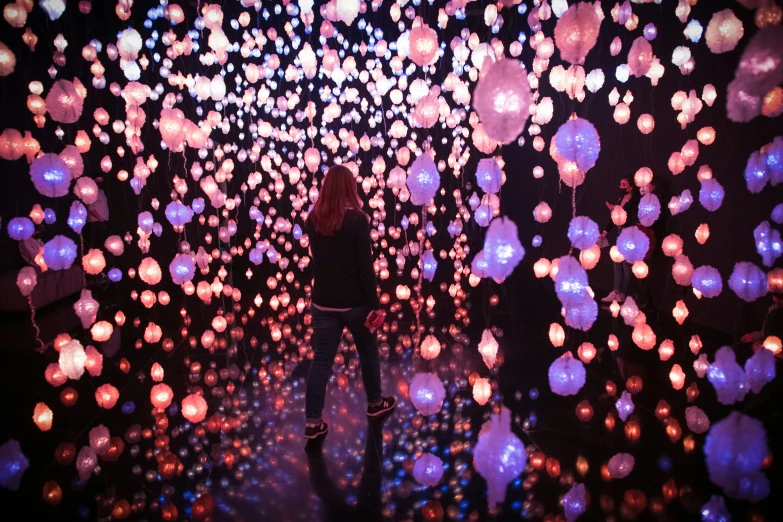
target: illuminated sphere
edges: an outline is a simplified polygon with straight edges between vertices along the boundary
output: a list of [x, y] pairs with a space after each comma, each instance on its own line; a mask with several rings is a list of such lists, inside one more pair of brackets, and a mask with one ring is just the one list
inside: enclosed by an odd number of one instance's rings
[[171, 151], [176, 150], [181, 146], [185, 139], [185, 117], [183, 112], [178, 109], [163, 109], [161, 112], [159, 128], [162, 140]]
[[183, 417], [194, 424], [202, 421], [206, 418], [208, 407], [205, 400], [201, 395], [195, 394], [190, 394], [183, 399], [181, 403], [181, 409]]
[[735, 411], [722, 420], [712, 425], [706, 437], [704, 445], [705, 461], [709, 475], [711, 481], [722, 488], [729, 496], [736, 497], [742, 481], [760, 471], [769, 452], [767, 442], [767, 434], [761, 421]]
[[637, 122], [637, 126], [639, 130], [642, 134], [650, 134], [654, 130], [655, 122], [654, 117], [650, 114], [643, 114], [639, 116]]
[[525, 251], [520, 242], [518, 236], [517, 226], [510, 218], [498, 217], [491, 222], [486, 234], [483, 251], [483, 256], [486, 263], [486, 272], [488, 276], [498, 280], [502, 280], [509, 276], [524, 257]]
[[51, 153], [47, 153], [35, 159], [31, 164], [29, 173], [32, 181], [37, 191], [42, 195], [53, 198], [64, 196], [68, 193], [71, 181], [71, 174], [67, 164], [56, 154]]
[[745, 375], [741, 366], [737, 363], [734, 351], [729, 346], [723, 346], [715, 352], [715, 361], [708, 366], [707, 376], [708, 380], [715, 389], [718, 401], [726, 405], [731, 405], [738, 401], [742, 401], [748, 390], [746, 383]]
[[775, 25], [757, 30], [745, 47], [737, 68], [734, 82], [739, 82], [738, 88], [751, 97], [763, 97], [775, 87], [783, 83], [783, 48], [780, 44], [783, 39], [783, 26]]
[[559, 49], [562, 59], [573, 64], [583, 64], [586, 56], [595, 45], [598, 37], [601, 22], [594, 6], [588, 2], [579, 2], [571, 5], [558, 21], [555, 27], [555, 45]]
[[581, 361], [571, 356], [569, 352], [554, 360], [550, 366], [548, 372], [549, 385], [553, 393], [563, 396], [574, 395], [578, 393], [585, 384], [586, 372]]
[[153, 386], [150, 393], [150, 399], [153, 407], [160, 409], [166, 408], [171, 404], [173, 397], [173, 390], [166, 384], [160, 383]]
[[596, 320], [598, 313], [598, 304], [588, 295], [584, 295], [578, 304], [566, 307], [564, 320], [567, 326], [583, 331], [589, 330]]
[[193, 279], [196, 269], [193, 257], [189, 254], [177, 254], [172, 260], [169, 266], [169, 271], [171, 275], [173, 282], [178, 285], [182, 285]]
[[745, 362], [745, 371], [747, 380], [753, 393], [759, 394], [764, 386], [774, 380], [776, 376], [776, 359], [774, 354], [770, 349], [763, 348], [758, 350]]
[[4, 77], [9, 75], [14, 72], [16, 63], [16, 57], [12, 50], [6, 46], [3, 42], [0, 42], [0, 77]]
[[712, 266], [704, 265], [694, 270], [691, 281], [691, 285], [697, 290], [706, 298], [710, 298], [715, 297], [721, 293], [723, 286], [722, 279], [718, 270]]
[[575, 163], [581, 172], [586, 172], [595, 165], [601, 149], [599, 136], [593, 124], [583, 118], [575, 118], [567, 121], [561, 125], [555, 136], [554, 141], [557, 151], [561, 158]]
[[655, 346], [656, 340], [656, 336], [651, 327], [648, 324], [642, 323], [636, 325], [632, 333], [632, 340], [639, 348], [646, 351], [651, 349]]
[[590, 248], [597, 243], [600, 233], [598, 225], [588, 217], [584, 216], [576, 216], [570, 221], [567, 236], [571, 242], [572, 246], [581, 250], [585, 250]]
[[567, 307], [580, 305], [582, 300], [587, 293], [588, 280], [586, 272], [577, 259], [571, 256], [563, 256], [558, 259], [558, 270], [554, 279], [555, 283], [555, 291], [562, 304]]
[[77, 255], [77, 247], [74, 241], [67, 237], [58, 235], [53, 238], [44, 244], [43, 258], [48, 269], [55, 270], [66, 270], [71, 267]]
[[[13, 161], [21, 158], [24, 154], [23, 139], [22, 135], [17, 129], [7, 128], [0, 135], [0, 158]], [[0, 61], [2, 58], [2, 47], [0, 47]]]
[[110, 384], [104, 384], [97, 388], [95, 392], [95, 399], [98, 406], [104, 409], [110, 409], [114, 407], [119, 399], [119, 392], [117, 388]]
[[661, 212], [661, 205], [658, 197], [654, 194], [650, 193], [642, 197], [638, 205], [638, 218], [640, 223], [644, 226], [648, 227], [652, 226], [659, 217]]
[[73, 145], [68, 145], [60, 152], [59, 156], [68, 166], [73, 179], [79, 178], [84, 173], [84, 163], [79, 149]]
[[472, 394], [474, 399], [478, 404], [482, 406], [486, 404], [491, 396], [492, 392], [491, 385], [488, 379], [484, 378], [478, 378], [474, 383], [473, 388], [473, 392]]
[[439, 48], [439, 42], [437, 32], [425, 24], [410, 29], [409, 42], [409, 49], [408, 53], [411, 60], [416, 64], [420, 66], [431, 65], [437, 61]]
[[705, 34], [705, 39], [710, 51], [716, 54], [728, 52], [734, 49], [744, 34], [743, 24], [736, 16], [731, 9], [726, 8], [713, 14], [707, 26]]
[[500, 191], [502, 180], [502, 171], [496, 160], [492, 158], [484, 158], [479, 161], [476, 172], [476, 181], [479, 187], [485, 192], [489, 194], [495, 194]]
[[409, 386], [411, 402], [418, 411], [424, 415], [432, 415], [440, 411], [446, 392], [442, 382], [436, 374], [432, 373], [417, 373], [412, 379]]
[[477, 442], [473, 450], [474, 466], [476, 470], [487, 482], [488, 504], [493, 508], [504, 500], [508, 483], [515, 479], [526, 467], [527, 456], [524, 445], [510, 429], [511, 419], [511, 412], [505, 407], [501, 407], [501, 414], [494, 414], [490, 421], [485, 422], [480, 431]]
[[82, 114], [83, 108], [83, 100], [77, 91], [76, 87], [72, 81], [62, 79], [55, 81], [46, 97], [46, 107], [52, 119], [57, 122], [64, 123], [74, 123], [78, 121]]
[[35, 225], [28, 217], [16, 217], [8, 220], [7, 230], [9, 237], [18, 241], [28, 240], [33, 234], [35, 230]]
[[440, 354], [441, 348], [440, 343], [434, 335], [428, 335], [422, 342], [420, 350], [423, 358], [427, 360], [431, 360], [435, 358]]
[[[628, 53], [628, 66], [632, 75], [638, 78], [646, 75], [649, 71], [653, 61], [654, 57], [652, 46], [646, 38], [639, 36], [634, 41]], [[646, 134], [650, 132], [641, 131]]]
[[420, 155], [413, 163], [410, 168], [406, 181], [407, 186], [411, 196], [411, 202], [415, 205], [424, 205], [434, 198], [440, 185], [440, 175], [434, 161], [430, 155], [425, 152]]
[[444, 473], [444, 468], [442, 460], [433, 454], [428, 452], [421, 455], [415, 462], [413, 470], [413, 476], [418, 483], [427, 486], [436, 486], [440, 481]]
[[783, 243], [779, 231], [771, 227], [768, 221], [763, 221], [754, 229], [753, 234], [757, 253], [762, 257], [762, 263], [766, 266], [772, 266], [775, 262], [777, 258], [783, 254]]
[[83, 256], [82, 263], [83, 268], [89, 275], [97, 275], [105, 268], [106, 262], [102, 252], [100, 249], [91, 249]]
[[631, 454], [625, 453], [618, 453], [611, 458], [608, 463], [608, 468], [610, 476], [615, 479], [621, 479], [627, 477], [634, 470], [635, 460]]
[[9, 439], [0, 446], [0, 470], [3, 470], [0, 474], [0, 486], [11, 491], [17, 491], [21, 483], [23, 475], [29, 466], [29, 461], [22, 452], [21, 447], [18, 441], [14, 439]]
[[565, 495], [563, 498], [563, 506], [566, 518], [566, 522], [575, 522], [587, 509], [587, 505], [586, 492], [584, 484], [574, 483], [569, 491]]
[[618, 250], [625, 260], [631, 263], [643, 260], [647, 253], [649, 248], [649, 237], [636, 226], [623, 229], [617, 239], [616, 245]]
[[158, 284], [161, 281], [162, 275], [161, 269], [157, 261], [154, 258], [148, 257], [143, 259], [138, 269], [139, 278], [145, 283], [153, 286]]
[[168, 204], [165, 210], [165, 214], [168, 221], [174, 226], [183, 226], [191, 221], [194, 213], [188, 206], [178, 201], [173, 201]]
[[342, 20], [346, 25], [350, 26], [360, 12], [360, 0], [336, 0], [335, 12], [339, 20]]
[[699, 201], [704, 208], [709, 211], [715, 211], [721, 206], [725, 193], [725, 192], [721, 184], [714, 178], [704, 180], [701, 184], [701, 188], [699, 194]]
[[78, 340], [70, 340], [60, 348], [58, 363], [61, 371], [69, 379], [78, 380], [84, 373], [87, 356], [83, 347]]
[[480, 120], [488, 137], [505, 144], [510, 144], [518, 137], [523, 130], [529, 116], [529, 108], [532, 101], [532, 97], [526, 71], [519, 61], [512, 59], [503, 59], [494, 63], [488, 68], [485, 76], [478, 81], [474, 91], [472, 100]]
[[550, 206], [546, 202], [542, 201], [534, 208], [533, 215], [535, 220], [540, 223], [546, 223], [551, 219], [552, 215], [552, 211]]
[[729, 288], [739, 297], [747, 302], [752, 302], [762, 297], [767, 294], [768, 288], [767, 276], [765, 272], [754, 264], [749, 262], [739, 262], [735, 264], [732, 274], [729, 279]]
[[422, 128], [432, 128], [437, 122], [440, 115], [440, 104], [437, 92], [432, 92], [421, 98], [417, 103], [413, 113], [415, 124]]

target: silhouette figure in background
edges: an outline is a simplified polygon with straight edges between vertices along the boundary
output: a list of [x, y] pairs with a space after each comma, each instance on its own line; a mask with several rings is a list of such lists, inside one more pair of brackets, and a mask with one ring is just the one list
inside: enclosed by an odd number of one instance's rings
[[380, 309], [372, 258], [369, 218], [361, 209], [362, 205], [353, 174], [347, 167], [339, 165], [329, 169], [322, 183], [320, 195], [306, 221], [306, 228], [309, 238], [314, 278], [311, 310], [313, 331], [312, 344], [315, 354], [309, 369], [306, 392], [306, 415], [305, 438], [310, 439], [324, 438], [328, 432], [328, 425], [322, 418], [327, 384], [332, 372], [331, 368], [345, 327], [352, 333], [360, 359], [363, 380], [368, 402], [367, 417], [379, 417], [395, 408], [395, 398], [381, 395], [380, 359], [374, 331], [383, 324], [384, 314]]
[[[613, 221], [610, 220], [599, 237], [599, 245], [603, 244], [606, 245], [606, 235], [615, 228], [618, 228], [618, 235], [624, 229], [636, 225], [638, 220], [638, 208], [640, 197], [638, 190], [634, 190], [631, 177], [625, 177], [620, 180], [619, 187], [620, 195], [615, 206], [607, 200], [605, 204], [611, 212], [617, 206], [621, 207], [625, 210], [627, 217], [624, 224], [616, 227]], [[612, 292], [602, 299], [602, 302], [609, 303], [616, 300], [619, 304], [624, 301], [628, 286], [631, 280], [631, 264], [625, 261], [613, 264], [614, 273], [613, 288]]]
[[[344, 492], [337, 488], [328, 473], [326, 462], [321, 451], [314, 449], [308, 452], [309, 475], [312, 488], [323, 503], [325, 508], [325, 516], [323, 520], [327, 522], [376, 522], [381, 520], [382, 501], [381, 494], [382, 474], [381, 465], [383, 450], [382, 429], [388, 415], [377, 420], [371, 420], [368, 424], [367, 435], [363, 458], [363, 470], [357, 494], [357, 503], [354, 509], [348, 505]], [[318, 440], [307, 443], [313, 446], [320, 446], [323, 442]]]

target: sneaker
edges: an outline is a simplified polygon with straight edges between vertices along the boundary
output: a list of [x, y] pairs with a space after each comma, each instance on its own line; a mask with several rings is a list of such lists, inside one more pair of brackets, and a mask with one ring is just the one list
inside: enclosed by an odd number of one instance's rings
[[310, 439], [316, 439], [320, 437], [325, 437], [328, 432], [328, 423], [322, 422], [318, 425], [313, 426], [308, 424], [305, 429], [305, 438]]
[[605, 303], [610, 303], [613, 301], [620, 301], [619, 296], [620, 298], [620, 293], [615, 290], [611, 291], [606, 297], [600, 300]]
[[376, 405], [372, 406], [368, 406], [367, 415], [368, 417], [375, 418], [380, 416], [391, 411], [395, 408], [396, 402], [394, 397], [383, 397], [380, 403]]

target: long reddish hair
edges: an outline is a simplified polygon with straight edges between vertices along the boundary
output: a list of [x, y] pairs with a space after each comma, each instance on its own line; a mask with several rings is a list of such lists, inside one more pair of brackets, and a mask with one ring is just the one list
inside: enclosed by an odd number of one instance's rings
[[308, 218], [309, 222], [320, 235], [333, 236], [342, 226], [346, 209], [361, 210], [362, 202], [358, 194], [356, 183], [352, 172], [346, 167], [342, 165], [335, 165], [328, 170], [323, 181], [320, 193], [312, 211]]

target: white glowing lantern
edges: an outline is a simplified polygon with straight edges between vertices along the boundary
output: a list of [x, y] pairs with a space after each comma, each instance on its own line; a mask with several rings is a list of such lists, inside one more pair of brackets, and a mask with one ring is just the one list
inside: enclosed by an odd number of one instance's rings
[[551, 264], [549, 260], [545, 258], [542, 258], [535, 262], [533, 267], [535, 276], [538, 278], [542, 278], [547, 276], [550, 272]]
[[490, 329], [485, 329], [482, 334], [482, 338], [478, 346], [478, 350], [488, 368], [492, 368], [495, 364], [497, 352], [499, 346]]
[[669, 257], [675, 257], [680, 255], [683, 251], [683, 241], [678, 234], [670, 234], [664, 238], [662, 242], [661, 247], [665, 255]]
[[616, 104], [614, 111], [613, 118], [618, 124], [623, 125], [627, 123], [630, 119], [631, 114], [628, 105], [623, 102]]
[[698, 226], [695, 233], [696, 240], [700, 244], [705, 244], [708, 239], [710, 235], [710, 230], [708, 224], [704, 223]]
[[440, 343], [435, 336], [429, 335], [422, 341], [421, 348], [421, 355], [424, 359], [429, 360], [435, 359], [439, 354], [441, 350], [441, 346]]
[[728, 52], [734, 49], [744, 34], [743, 24], [736, 16], [731, 9], [726, 8], [713, 14], [707, 27], [705, 34], [706, 43], [712, 53], [718, 54]]
[[473, 389], [473, 397], [478, 404], [482, 406], [486, 404], [491, 396], [492, 391], [490, 382], [485, 378], [479, 378], [474, 382]]
[[91, 331], [92, 338], [97, 342], [104, 342], [109, 340], [113, 332], [113, 326], [107, 321], [99, 321], [92, 326]]
[[672, 312], [673, 316], [679, 325], [682, 325], [689, 314], [687, 307], [683, 300], [678, 300]]
[[551, 323], [549, 330], [549, 338], [554, 347], [562, 347], [564, 343], [565, 337], [565, 333], [563, 327], [558, 323]]
[[591, 247], [587, 249], [581, 251], [579, 255], [579, 259], [580, 263], [585, 270], [591, 270], [596, 267], [600, 258], [601, 250], [599, 246], [596, 244]]
[[203, 421], [206, 417], [208, 406], [205, 400], [201, 395], [196, 394], [192, 394], [187, 396], [182, 400], [181, 407], [182, 414], [184, 418], [193, 423], [197, 423]]
[[659, 352], [659, 356], [661, 361], [666, 361], [673, 355], [675, 350], [673, 341], [669, 339], [665, 339], [665, 340], [661, 342], [658, 352]]
[[679, 364], [674, 364], [671, 371], [670, 370], [669, 376], [672, 386], [676, 390], [680, 390], [683, 388], [685, 381], [685, 374]]
[[546, 223], [551, 219], [552, 215], [552, 211], [550, 207], [546, 202], [542, 201], [535, 208], [533, 214], [535, 220], [540, 223]]
[[360, 0], [337, 0], [336, 2], [335, 11], [338, 19], [350, 26], [358, 15], [360, 11]]
[[646, 324], [637, 324], [632, 333], [632, 340], [637, 346], [643, 350], [650, 350], [656, 345], [656, 337], [654, 332], [650, 326]]
[[149, 257], [143, 259], [138, 269], [138, 273], [140, 278], [143, 282], [152, 286], [156, 285], [162, 280], [162, 272], [160, 266], [154, 258]]
[[597, 353], [595, 346], [591, 343], [587, 342], [583, 342], [579, 347], [577, 352], [580, 359], [584, 364], [589, 364], [593, 360]]
[[637, 121], [637, 126], [640, 132], [645, 135], [649, 134], [653, 131], [655, 124], [654, 117], [650, 114], [641, 114]]
[[69, 379], [78, 380], [84, 373], [87, 356], [83, 347], [78, 340], [70, 340], [60, 348], [59, 359], [59, 367], [63, 374]]

